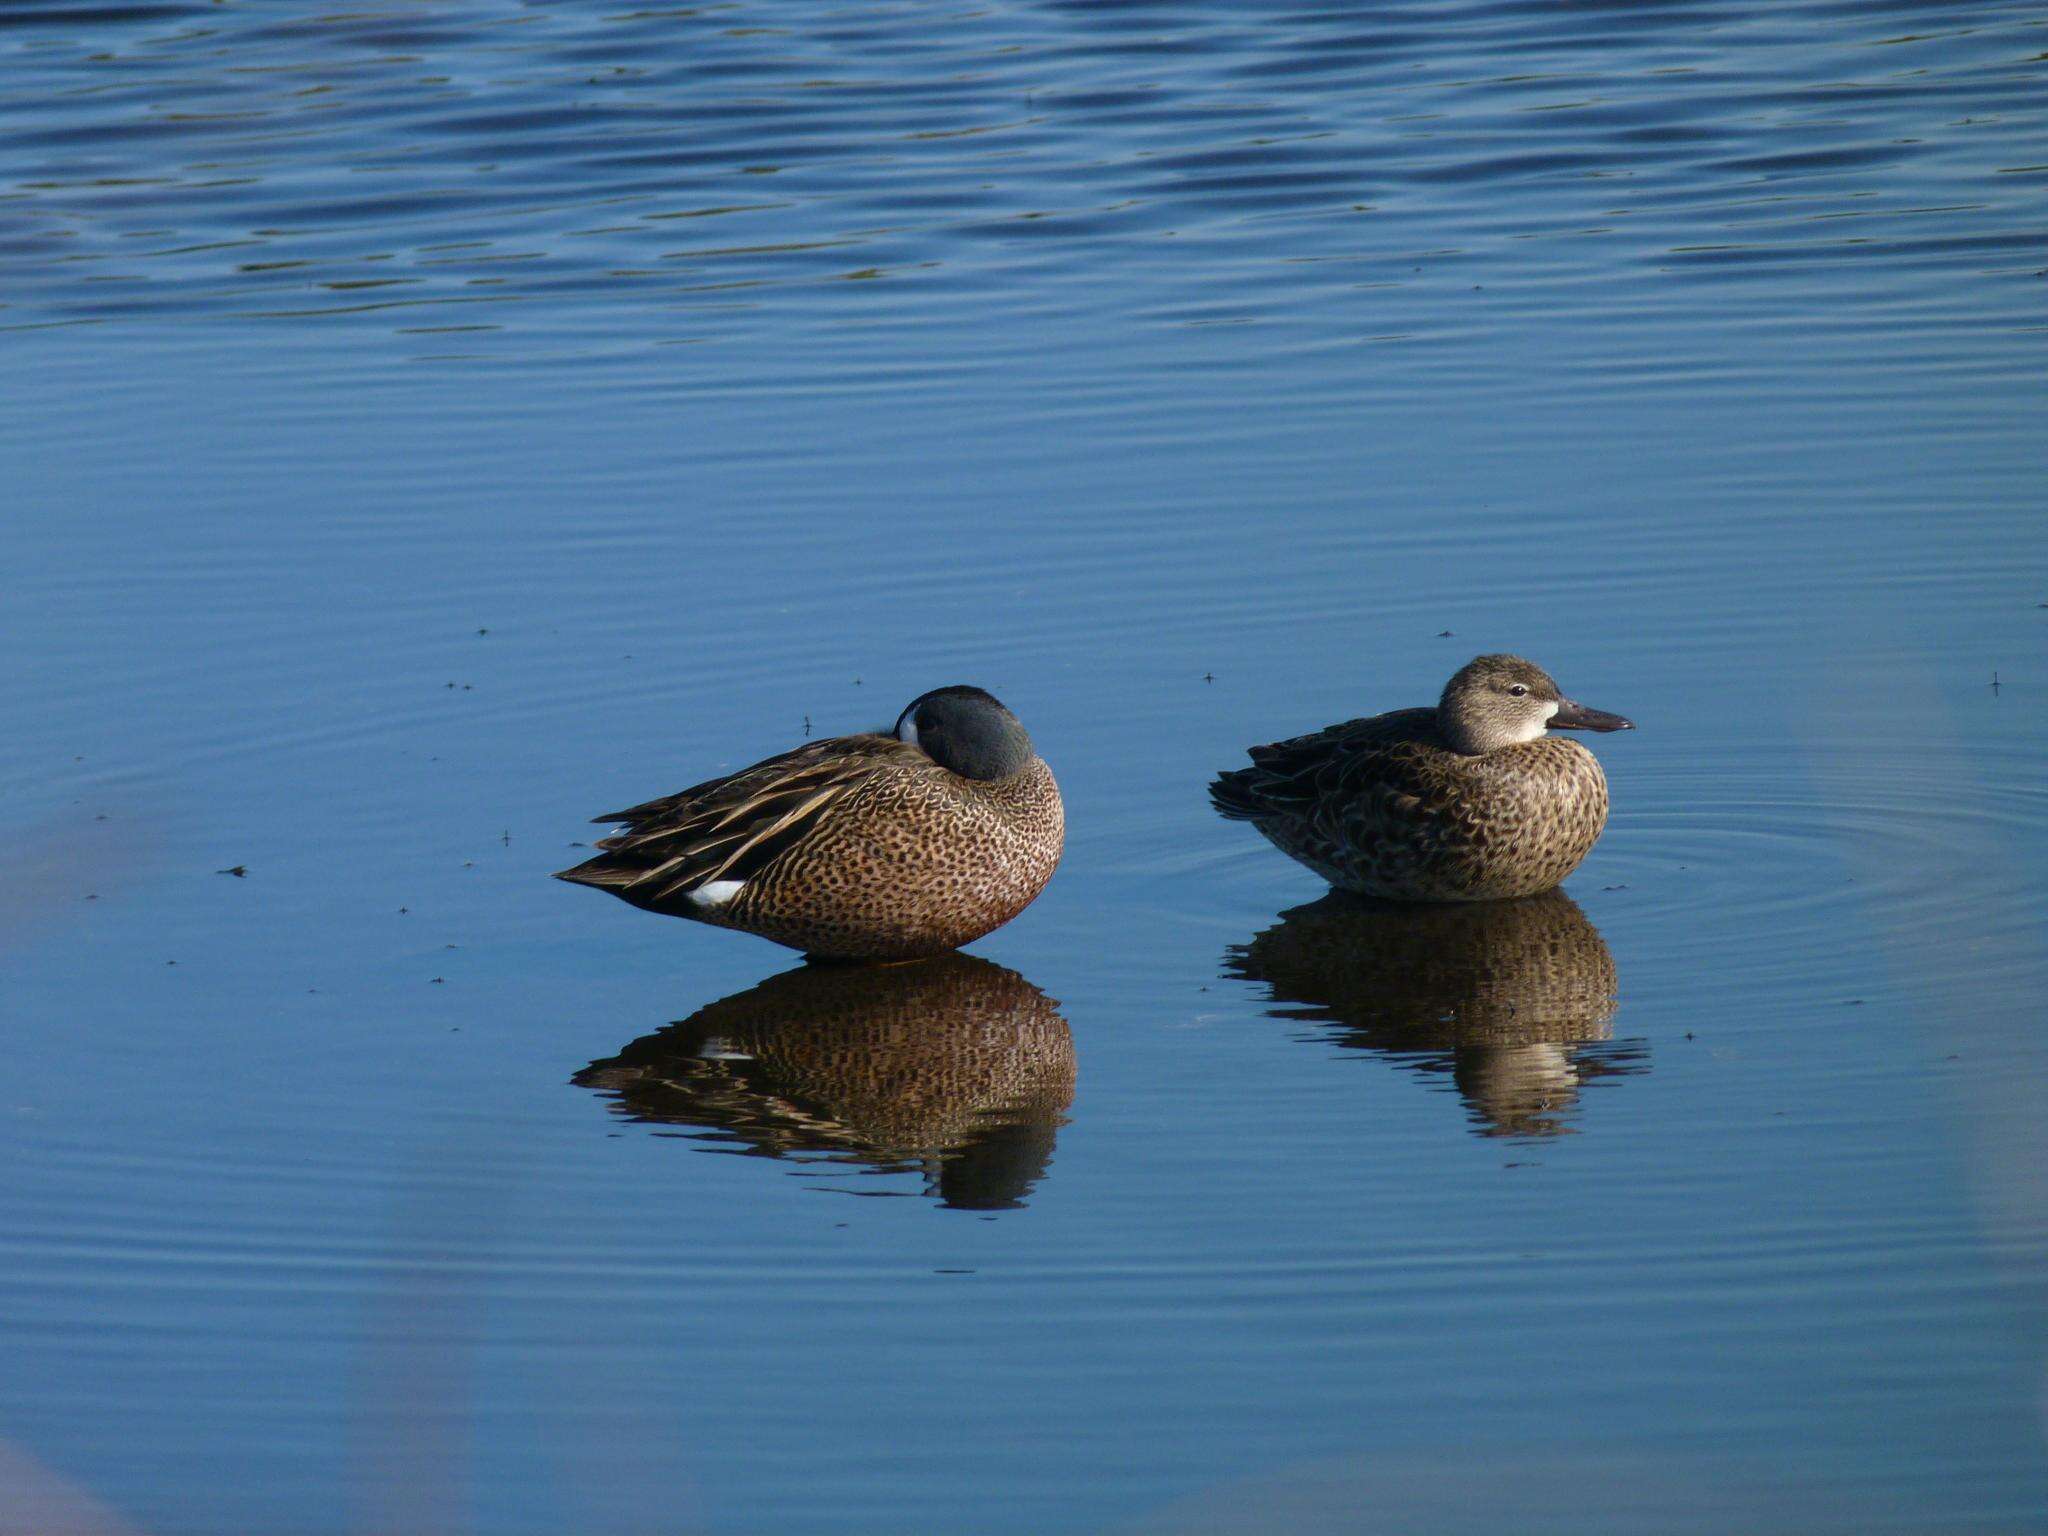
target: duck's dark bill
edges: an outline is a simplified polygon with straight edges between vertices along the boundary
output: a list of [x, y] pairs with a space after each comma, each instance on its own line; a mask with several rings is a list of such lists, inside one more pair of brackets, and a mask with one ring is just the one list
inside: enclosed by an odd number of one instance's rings
[[1552, 729], [1573, 729], [1606, 732], [1635, 729], [1633, 722], [1622, 716], [1586, 707], [1568, 699], [1562, 701], [1557, 712], [1548, 723]]

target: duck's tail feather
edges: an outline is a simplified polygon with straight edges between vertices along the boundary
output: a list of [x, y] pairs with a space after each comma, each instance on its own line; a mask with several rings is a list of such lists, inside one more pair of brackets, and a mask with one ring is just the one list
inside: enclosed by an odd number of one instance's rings
[[1209, 791], [1212, 804], [1218, 813], [1228, 819], [1256, 820], [1269, 811], [1257, 792], [1257, 781], [1264, 777], [1257, 768], [1227, 771], [1218, 775], [1210, 784]]

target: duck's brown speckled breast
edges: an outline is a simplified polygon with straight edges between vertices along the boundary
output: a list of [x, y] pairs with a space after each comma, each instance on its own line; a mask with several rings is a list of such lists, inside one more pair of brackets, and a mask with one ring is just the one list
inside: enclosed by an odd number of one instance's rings
[[1344, 824], [1335, 842], [1344, 854], [1321, 871], [1341, 888], [1382, 897], [1429, 900], [1489, 900], [1529, 895], [1555, 887], [1581, 863], [1605, 827], [1609, 803], [1605, 777], [1594, 755], [1574, 740], [1550, 736], [1481, 756], [1462, 756], [1437, 747], [1417, 746], [1407, 772], [1349, 798], [1341, 814]]
[[1471, 761], [1468, 793], [1454, 800], [1451, 813], [1456, 832], [1447, 842], [1447, 852], [1469, 869], [1474, 894], [1491, 898], [1532, 894], [1555, 887], [1582, 862], [1604, 830], [1610, 806], [1604, 773], [1595, 755], [1575, 740], [1549, 736]]
[[880, 775], [828, 811], [826, 820], [748, 882], [719, 920], [816, 955], [831, 957], [904, 958], [940, 953], [979, 938], [1024, 910], [1049, 881], [1064, 848], [1064, 813], [1057, 786], [1044, 761], [1035, 758], [1025, 769], [1003, 781], [973, 781], [942, 771]]

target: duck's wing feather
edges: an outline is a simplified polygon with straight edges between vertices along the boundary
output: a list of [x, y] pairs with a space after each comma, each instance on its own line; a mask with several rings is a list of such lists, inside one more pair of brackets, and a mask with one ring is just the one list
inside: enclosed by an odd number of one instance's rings
[[1434, 709], [1420, 707], [1344, 722], [1302, 736], [1249, 749], [1252, 766], [1219, 774], [1210, 787], [1212, 803], [1225, 818], [1258, 821], [1276, 817], [1319, 818], [1344, 807], [1355, 809], [1364, 801], [1411, 802], [1427, 795], [1428, 786], [1416, 771], [1429, 752], [1439, 746]]
[[558, 878], [608, 889], [635, 902], [663, 902], [712, 881], [745, 881], [801, 837], [846, 796], [884, 770], [935, 766], [920, 749], [889, 736], [861, 735], [822, 740], [770, 758], [730, 775], [596, 819], [600, 823], [624, 823], [624, 829], [596, 843], [601, 855], [558, 874]]

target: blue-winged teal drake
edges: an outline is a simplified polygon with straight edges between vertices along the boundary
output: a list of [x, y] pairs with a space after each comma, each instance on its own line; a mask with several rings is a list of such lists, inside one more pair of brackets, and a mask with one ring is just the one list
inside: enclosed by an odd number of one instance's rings
[[1547, 729], [1627, 730], [1631, 721], [1568, 700], [1542, 668], [1518, 656], [1478, 656], [1451, 678], [1435, 708], [1407, 709], [1330, 726], [1313, 734], [1250, 749], [1253, 767], [1222, 773], [1211, 785], [1212, 802], [1225, 817], [1250, 821], [1278, 847], [1345, 891], [1398, 900], [1467, 901], [1524, 896], [1553, 888], [1579, 865], [1604, 829], [1610, 800], [1598, 759], [1577, 742], [1546, 736]]
[[556, 877], [602, 889], [647, 910], [746, 931], [826, 959], [907, 959], [941, 953], [985, 935], [1023, 910], [1046, 885], [1064, 849], [1064, 808], [1053, 776], [1015, 715], [979, 687], [948, 687], [924, 694], [907, 706], [890, 733], [857, 734], [815, 742], [670, 796], [595, 819], [625, 826], [596, 845], [602, 853]]

